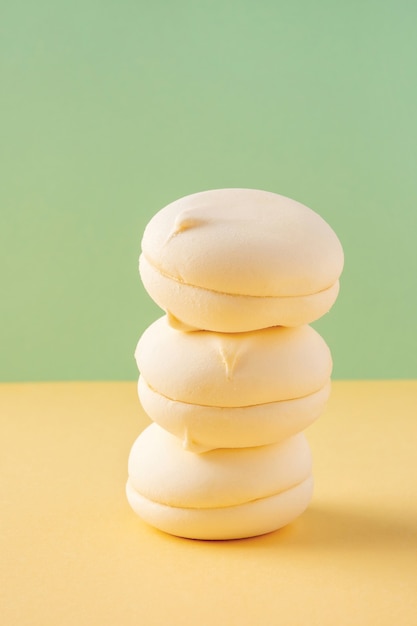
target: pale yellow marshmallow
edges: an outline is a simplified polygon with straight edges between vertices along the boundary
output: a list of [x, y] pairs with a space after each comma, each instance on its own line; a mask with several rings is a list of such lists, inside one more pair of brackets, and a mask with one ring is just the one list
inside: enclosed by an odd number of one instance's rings
[[164, 309], [186, 326], [224, 332], [238, 332], [277, 325], [297, 326], [311, 322], [328, 311], [336, 299], [339, 287], [338, 280], [343, 267], [343, 252], [339, 240], [329, 225], [315, 212], [294, 200], [269, 192], [247, 189], [219, 189], [193, 194], [172, 203], [157, 213], [150, 221], [143, 236], [140, 269], [143, 283], [153, 299]]
[[167, 317], [163, 316], [146, 329], [139, 341], [135, 354], [138, 367], [144, 379], [151, 389], [172, 400], [193, 404], [222, 407], [244, 407], [303, 397], [318, 391], [327, 385], [331, 373], [332, 363], [330, 351], [322, 337], [311, 327], [307, 325], [295, 328], [276, 327], [243, 333], [226, 334], [204, 331], [186, 333], [175, 330], [167, 323]]
[[129, 457], [129, 475], [127, 493], [130, 502], [135, 511], [147, 521], [163, 530], [188, 537], [214, 539], [248, 536], [271, 531], [292, 520], [307, 507], [312, 491], [311, 474], [311, 454], [304, 434], [298, 434], [278, 444], [251, 448], [214, 450], [203, 454], [197, 454], [184, 450], [179, 439], [155, 424], [151, 424], [135, 441]]
[[207, 509], [200, 509], [173, 507], [157, 503], [142, 496], [127, 481], [126, 490], [127, 498], [134, 512], [149, 524], [160, 530], [170, 534], [185, 538], [207, 540], [225, 540], [245, 538], [261, 535], [277, 530], [293, 521], [305, 511], [311, 501], [313, 490], [313, 477], [309, 476], [306, 480], [296, 486], [278, 494], [236, 506]]
[[142, 406], [149, 417], [163, 428], [181, 439], [184, 448], [199, 453], [218, 448], [261, 446], [281, 441], [305, 429], [321, 415], [330, 393], [330, 380], [318, 391], [300, 398], [244, 407], [213, 407], [188, 403], [172, 400], [152, 390], [141, 375], [138, 386], [139, 396]]
[[202, 329], [223, 332], [241, 332], [278, 325], [289, 326], [297, 326], [307, 324], [319, 318], [331, 308], [339, 292], [339, 284], [338, 280], [325, 290], [310, 295], [296, 296], [249, 296], [221, 293], [178, 282], [158, 271], [141, 255], [139, 265], [142, 281], [151, 298], [168, 314], [171, 325], [176, 329], [188, 331]]

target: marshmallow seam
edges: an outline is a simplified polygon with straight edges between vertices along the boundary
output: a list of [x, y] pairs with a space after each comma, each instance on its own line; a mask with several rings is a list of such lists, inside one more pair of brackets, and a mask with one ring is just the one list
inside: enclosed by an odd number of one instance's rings
[[338, 279], [324, 288], [313, 292], [288, 295], [284, 294], [274, 295], [258, 295], [239, 293], [230, 292], [211, 289], [202, 286], [187, 282], [171, 275], [163, 271], [147, 258], [147, 256], [142, 251], [143, 258], [149, 265], [152, 269], [164, 277], [175, 282], [180, 285], [185, 285], [211, 293], [219, 295], [233, 296], [245, 298], [262, 299], [278, 299], [283, 298], [287, 299], [308, 297], [320, 294], [330, 290], [334, 286]]

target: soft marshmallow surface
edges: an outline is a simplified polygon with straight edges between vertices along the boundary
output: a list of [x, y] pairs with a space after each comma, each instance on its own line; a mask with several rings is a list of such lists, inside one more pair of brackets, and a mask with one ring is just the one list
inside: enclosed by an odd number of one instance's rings
[[343, 252], [339, 240], [329, 225], [317, 214], [305, 206], [291, 199], [269, 192], [247, 189], [219, 189], [193, 194], [172, 203], [157, 213], [146, 227], [142, 242], [142, 254], [140, 269], [143, 282], [150, 295], [163, 309], [188, 326], [225, 332], [238, 332], [275, 325], [295, 326], [311, 322], [329, 310], [337, 296], [339, 277], [343, 267]]
[[158, 529], [177, 536], [194, 539], [209, 540], [224, 540], [246, 538], [272, 532], [290, 523], [305, 511], [311, 499], [313, 491], [313, 478], [310, 476], [300, 484], [276, 495], [260, 499], [244, 504], [228, 507], [205, 509], [182, 508], [163, 505], [148, 499], [138, 493], [128, 480], [126, 487], [127, 498], [133, 510], [146, 522]]
[[167, 312], [173, 327], [184, 330], [202, 329], [223, 332], [243, 332], [277, 325], [294, 326], [308, 324], [324, 315], [333, 305], [339, 292], [339, 284], [338, 280], [325, 290], [310, 295], [294, 296], [248, 296], [222, 293], [178, 282], [160, 273], [141, 255], [139, 265], [142, 281], [151, 298], [163, 309]]
[[198, 539], [233, 539], [253, 536], [273, 531], [291, 522], [306, 509], [312, 497], [313, 481], [311, 474], [311, 454], [304, 434], [299, 434], [281, 443], [253, 448], [214, 450], [201, 455], [184, 450], [179, 439], [165, 431], [156, 424], [152, 424], [143, 431], [133, 445], [129, 458], [129, 476], [126, 488], [127, 498], [134, 511], [144, 520], [160, 530], [183, 537]]
[[172, 329], [165, 315], [147, 328], [139, 341], [135, 354], [139, 370], [150, 388], [169, 399], [191, 404], [222, 407], [244, 407], [304, 397], [322, 389], [328, 382], [332, 367], [330, 351], [321, 336], [310, 325], [295, 328], [275, 327], [251, 332], [230, 334], [201, 331], [185, 333]]
[[305, 429], [321, 415], [330, 392], [330, 380], [318, 391], [303, 398], [244, 407], [214, 407], [184, 403], [167, 398], [151, 389], [144, 379], [140, 376], [138, 387], [140, 401], [148, 416], [166, 430], [181, 439], [183, 447], [194, 452], [201, 452], [218, 448], [236, 448], [265, 445], [281, 441]]
[[251, 448], [213, 450], [200, 455], [184, 450], [179, 439], [167, 432], [156, 424], [152, 424], [144, 430], [134, 443], [129, 456], [128, 471], [130, 484], [139, 494], [152, 501], [172, 507], [205, 509], [235, 506], [275, 495], [298, 485], [311, 476], [311, 453], [304, 434], [300, 433], [277, 444]]

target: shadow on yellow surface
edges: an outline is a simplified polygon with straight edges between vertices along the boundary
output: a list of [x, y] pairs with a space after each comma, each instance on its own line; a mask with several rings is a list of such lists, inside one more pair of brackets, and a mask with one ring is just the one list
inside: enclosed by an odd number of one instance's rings
[[304, 514], [301, 518], [292, 525], [279, 531], [258, 538], [257, 543], [267, 546], [293, 550], [298, 548], [314, 550], [334, 550], [340, 547], [354, 551], [373, 550], [395, 551], [400, 550], [417, 550], [417, 525], [416, 520], [405, 521], [400, 519], [395, 520], [389, 517], [385, 517], [348, 508], [333, 508], [313, 504]]

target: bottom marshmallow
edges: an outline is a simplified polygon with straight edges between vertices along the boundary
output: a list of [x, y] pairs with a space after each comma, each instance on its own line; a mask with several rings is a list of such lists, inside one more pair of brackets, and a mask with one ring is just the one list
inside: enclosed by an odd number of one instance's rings
[[126, 487], [127, 498], [134, 512], [151, 525], [167, 533], [186, 538], [205, 540], [225, 540], [246, 538], [261, 535], [277, 530], [290, 523], [305, 511], [311, 499], [313, 491], [313, 479], [310, 475], [306, 480], [292, 488], [278, 494], [243, 504], [234, 506], [209, 509], [199, 509], [172, 507], [155, 502], [140, 495], [128, 481]]
[[183, 448], [180, 440], [153, 423], [143, 431], [132, 446], [129, 458], [129, 477], [127, 485], [127, 497], [134, 511], [148, 523], [168, 533], [193, 539], [236, 539], [268, 533], [289, 523], [302, 513], [309, 504], [312, 494], [311, 452], [304, 434], [300, 433], [281, 442], [265, 446], [214, 450], [201, 454], [196, 454]]

